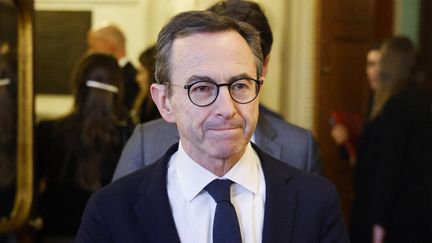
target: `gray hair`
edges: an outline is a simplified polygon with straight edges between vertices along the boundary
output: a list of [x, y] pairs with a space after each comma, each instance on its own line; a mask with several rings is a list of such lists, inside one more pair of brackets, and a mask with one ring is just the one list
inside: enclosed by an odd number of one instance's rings
[[233, 30], [239, 33], [247, 42], [255, 58], [257, 70], [257, 78], [261, 77], [263, 66], [263, 57], [260, 45], [260, 37], [258, 32], [249, 24], [242, 22], [238, 22], [228, 17], [222, 16], [206, 11], [191, 11], [181, 13], [173, 17], [164, 27], [158, 35], [155, 74], [157, 83], [161, 84], [166, 83], [170, 83], [171, 69], [171, 64], [170, 60], [173, 43], [175, 39], [189, 36], [198, 33], [215, 33]]

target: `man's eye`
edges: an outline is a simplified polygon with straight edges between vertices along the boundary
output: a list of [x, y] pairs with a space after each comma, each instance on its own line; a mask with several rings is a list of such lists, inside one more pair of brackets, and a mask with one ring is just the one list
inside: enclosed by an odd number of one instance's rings
[[250, 87], [246, 84], [242, 83], [234, 83], [236, 84], [232, 85], [232, 89], [235, 90], [241, 90], [249, 88]]
[[205, 93], [212, 92], [213, 88], [213, 86], [212, 85], [204, 84], [197, 84], [193, 86], [191, 92], [201, 93]]

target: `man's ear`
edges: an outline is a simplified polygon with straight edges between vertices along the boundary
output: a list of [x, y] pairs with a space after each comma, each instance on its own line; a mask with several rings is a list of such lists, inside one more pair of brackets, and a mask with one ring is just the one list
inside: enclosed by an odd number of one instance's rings
[[164, 120], [168, 122], [173, 123], [175, 122], [175, 118], [172, 112], [171, 103], [171, 102], [167, 94], [168, 91], [165, 89], [169, 88], [165, 85], [159, 84], [152, 84], [150, 87], [151, 96], [159, 111]]

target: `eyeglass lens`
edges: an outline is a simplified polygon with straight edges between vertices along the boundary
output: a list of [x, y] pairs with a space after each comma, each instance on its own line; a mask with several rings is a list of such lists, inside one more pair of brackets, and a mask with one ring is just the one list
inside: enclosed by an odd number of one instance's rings
[[255, 99], [259, 90], [257, 81], [250, 79], [238, 79], [231, 83], [227, 84], [217, 84], [211, 81], [199, 81], [188, 86], [188, 94], [191, 101], [196, 105], [201, 106], [205, 106], [209, 105], [214, 102], [217, 98], [219, 91], [220, 86], [228, 86], [230, 94], [233, 100], [239, 103], [243, 104], [248, 103]]

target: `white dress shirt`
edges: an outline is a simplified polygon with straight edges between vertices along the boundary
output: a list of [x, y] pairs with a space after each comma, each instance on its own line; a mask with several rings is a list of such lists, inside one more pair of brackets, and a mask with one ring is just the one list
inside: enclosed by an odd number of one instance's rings
[[[181, 145], [180, 141], [178, 151], [172, 155], [168, 164], [167, 187], [169, 199], [172, 210], [175, 223], [181, 242], [188, 243], [212, 243], [212, 236], [213, 222], [216, 204], [212, 197], [204, 190], [205, 186], [218, 177], [191, 159], [185, 152]], [[235, 208], [239, 222], [243, 242], [254, 243], [262, 242], [262, 233], [264, 216], [265, 196], [265, 181], [260, 161], [256, 153], [249, 144], [244, 154], [241, 158], [221, 179], [229, 179], [234, 182], [231, 188], [231, 201]]]

